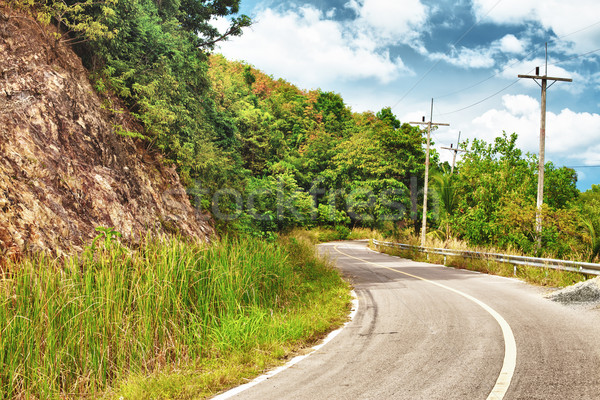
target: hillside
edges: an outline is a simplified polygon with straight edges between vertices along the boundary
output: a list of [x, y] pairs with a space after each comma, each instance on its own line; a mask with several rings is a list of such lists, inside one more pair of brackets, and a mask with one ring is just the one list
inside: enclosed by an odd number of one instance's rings
[[117, 128], [136, 130], [135, 122], [126, 114], [116, 114], [106, 109], [106, 101], [98, 97], [88, 79], [88, 72], [73, 51], [59, 43], [32, 18], [13, 14], [12, 19], [2, 18], [0, 25], [0, 255], [13, 257], [31, 251], [49, 251], [58, 254], [80, 251], [97, 234], [95, 227], [111, 227], [122, 233], [126, 240], [135, 241], [149, 229], [159, 232], [178, 232], [186, 236], [207, 240], [213, 232], [209, 218], [196, 212], [192, 207], [174, 168], [167, 166], [160, 155], [147, 150], [147, 144], [116, 133]]
[[[47, 15], [46, 24], [62, 28], [61, 41], [73, 43], [81, 60], [57, 43], [52, 33], [44, 34], [36, 22], [18, 16], [3, 20], [1, 118], [4, 148], [2, 158], [4, 197], [0, 236], [6, 253], [17, 253], [28, 250], [81, 248], [95, 233], [95, 226], [114, 227], [131, 239], [145, 227], [203, 237], [211, 229], [197, 219], [179, 182], [192, 194], [195, 207], [212, 216], [219, 232], [269, 238], [298, 227], [329, 227], [345, 232], [351, 227], [375, 228], [396, 236], [406, 227], [418, 232], [420, 223], [419, 190], [423, 187], [425, 155], [423, 130], [398, 120], [389, 107], [376, 112], [352, 112], [340, 94], [321, 90], [303, 90], [282, 79], [276, 79], [246, 63], [227, 60], [213, 51], [215, 42], [239, 34], [247, 19], [235, 20], [224, 37], [210, 25], [211, 17], [235, 15], [238, 2], [219, 1], [223, 9], [192, 2], [173, 3], [171, 8], [151, 0], [86, 2], [84, 7], [70, 1], [55, 0], [48, 2], [8, 2], [38, 17]], [[491, 144], [478, 139], [462, 144], [466, 152], [452, 174], [445, 173], [435, 150], [431, 155], [432, 194], [429, 198], [429, 230], [438, 238], [467, 240], [470, 244], [518, 248], [530, 255], [539, 252], [535, 230], [537, 160], [516, 147], [517, 135], [505, 133]], [[580, 198], [574, 170], [546, 163], [544, 252], [551, 257], [595, 258], [600, 250], [597, 200], [594, 192]], [[130, 139], [142, 134], [148, 139], [143, 141]], [[90, 87], [84, 65], [94, 81]], [[166, 168], [162, 158], [176, 168]]]

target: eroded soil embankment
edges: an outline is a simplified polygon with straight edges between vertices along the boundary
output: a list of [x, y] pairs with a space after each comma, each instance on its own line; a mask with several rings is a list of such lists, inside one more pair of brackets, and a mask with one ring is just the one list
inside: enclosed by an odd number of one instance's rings
[[97, 234], [95, 227], [113, 227], [127, 239], [134, 240], [149, 229], [159, 232], [179, 232], [184, 235], [206, 240], [213, 232], [210, 221], [193, 209], [174, 169], [165, 165], [160, 156], [146, 150], [147, 144], [115, 134], [115, 127], [120, 126], [133, 130], [140, 129], [129, 115], [111, 112], [95, 92], [88, 79], [89, 74], [73, 51], [57, 41], [34, 20], [3, 8], [0, 20], [0, 256], [17, 256], [24, 252], [49, 250], [57, 254], [71, 253], [82, 249]]

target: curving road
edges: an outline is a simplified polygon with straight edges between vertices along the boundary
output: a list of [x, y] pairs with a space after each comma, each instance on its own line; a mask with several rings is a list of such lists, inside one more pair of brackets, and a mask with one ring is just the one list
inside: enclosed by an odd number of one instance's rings
[[600, 311], [566, 307], [543, 298], [541, 289], [514, 280], [406, 260], [370, 251], [364, 242], [342, 242], [320, 245], [320, 251], [331, 256], [342, 271], [352, 281], [359, 300], [359, 309], [354, 319], [334, 339], [300, 362], [270, 378], [235, 395], [231, 392], [218, 398], [250, 399], [504, 399], [600, 399]]

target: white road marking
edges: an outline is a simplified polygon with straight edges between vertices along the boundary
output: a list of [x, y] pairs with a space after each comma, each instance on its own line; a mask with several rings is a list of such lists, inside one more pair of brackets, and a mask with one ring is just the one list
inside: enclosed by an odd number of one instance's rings
[[234, 388], [212, 398], [212, 400], [224, 400], [229, 399], [234, 396], [273, 377], [274, 376], [298, 363], [320, 349], [336, 337], [348, 324], [352, 322], [358, 311], [359, 303], [356, 293], [353, 290], [351, 293], [353, 298], [351, 312], [349, 315], [349, 320], [340, 328], [330, 333], [320, 344], [313, 347], [308, 354], [295, 357], [286, 364], [268, 372], [243, 385]]
[[460, 291], [434, 281], [388, 267], [384, 265], [372, 262], [341, 252], [336, 245], [335, 250], [342, 255], [373, 265], [424, 281], [455, 293], [477, 304], [490, 314], [500, 325], [503, 335], [505, 347], [505, 354], [502, 368], [495, 385], [486, 400], [502, 400], [506, 394], [510, 385], [515, 370], [516, 364], [517, 349], [514, 335], [509, 325], [501, 315], [489, 306], [481, 301], [472, 296]]

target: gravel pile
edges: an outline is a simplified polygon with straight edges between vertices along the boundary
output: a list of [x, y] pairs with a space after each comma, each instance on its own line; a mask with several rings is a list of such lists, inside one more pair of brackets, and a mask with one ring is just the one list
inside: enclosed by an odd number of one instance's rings
[[600, 303], [600, 277], [591, 279], [557, 291], [546, 296], [551, 300], [565, 304]]

